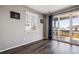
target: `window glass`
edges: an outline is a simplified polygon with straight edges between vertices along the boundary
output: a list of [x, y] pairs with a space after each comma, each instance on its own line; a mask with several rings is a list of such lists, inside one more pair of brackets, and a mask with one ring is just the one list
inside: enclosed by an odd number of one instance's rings
[[34, 14], [28, 12], [26, 16], [27, 17], [26, 22], [26, 31], [36, 31], [38, 26], [38, 15]]

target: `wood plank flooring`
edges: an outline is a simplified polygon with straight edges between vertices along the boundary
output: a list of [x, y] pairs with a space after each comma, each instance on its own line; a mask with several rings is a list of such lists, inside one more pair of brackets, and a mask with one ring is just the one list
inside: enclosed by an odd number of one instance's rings
[[41, 40], [28, 44], [24, 45], [13, 49], [2, 52], [0, 54], [79, 54], [79, 46], [68, 44], [66, 43], [53, 40]]

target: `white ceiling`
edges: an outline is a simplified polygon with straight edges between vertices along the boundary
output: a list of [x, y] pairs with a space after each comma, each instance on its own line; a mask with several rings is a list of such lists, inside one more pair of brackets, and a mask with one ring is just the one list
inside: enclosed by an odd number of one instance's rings
[[35, 10], [44, 14], [46, 14], [50, 12], [55, 12], [59, 10], [60, 10], [71, 7], [73, 5], [29, 5], [27, 6]]

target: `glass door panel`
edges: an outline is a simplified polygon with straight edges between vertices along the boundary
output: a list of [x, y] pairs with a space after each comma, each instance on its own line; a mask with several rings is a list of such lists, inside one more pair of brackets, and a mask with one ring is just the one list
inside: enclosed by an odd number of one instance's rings
[[72, 32], [72, 41], [71, 42], [75, 44], [79, 44], [79, 16], [76, 16], [72, 18], [72, 29], [73, 27]]
[[73, 43], [79, 45], [79, 16], [75, 16], [71, 15], [68, 17], [58, 18], [54, 19], [52, 23], [54, 23], [51, 25], [53, 25], [52, 30], [53, 34], [52, 32], [53, 36], [53, 39], [67, 42]]
[[70, 18], [63, 18], [59, 20], [59, 28], [60, 36], [60, 40], [63, 41], [70, 42]]
[[53, 34], [52, 39], [58, 40], [58, 19], [54, 19], [52, 23], [53, 23], [52, 26], [53, 24], [52, 31], [52, 36]]

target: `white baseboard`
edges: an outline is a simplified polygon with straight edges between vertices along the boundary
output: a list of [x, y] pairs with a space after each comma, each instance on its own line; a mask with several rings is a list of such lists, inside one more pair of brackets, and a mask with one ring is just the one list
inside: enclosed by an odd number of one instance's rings
[[[8, 48], [1, 50], [0, 51], [1, 52], [8, 50], [21, 46], [26, 44], [25, 42], [24, 44], [22, 44], [15, 46]], [[26, 43], [28, 44], [30, 43]]]
[[[26, 43], [25, 43], [15, 46], [8, 48], [1, 50], [0, 51], [1, 52], [12, 49], [20, 46], [28, 44], [34, 42], [34, 41]], [[39, 40], [34, 40], [37, 41]]]

